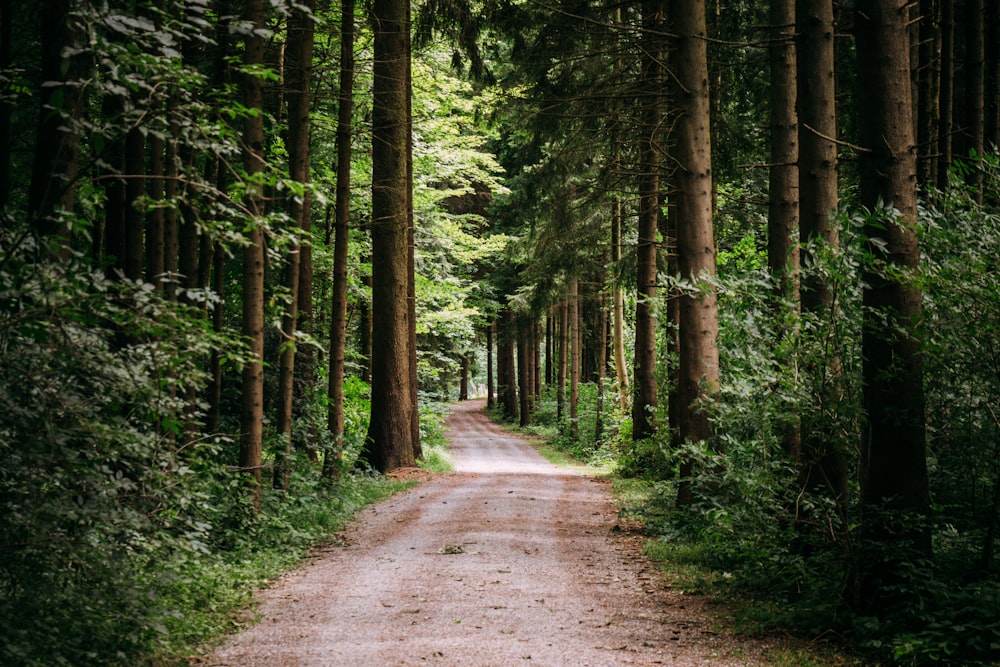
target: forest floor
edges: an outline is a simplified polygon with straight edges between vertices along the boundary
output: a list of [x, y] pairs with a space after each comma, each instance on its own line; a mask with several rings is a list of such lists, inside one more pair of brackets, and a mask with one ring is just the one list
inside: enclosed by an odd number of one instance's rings
[[605, 479], [577, 473], [546, 462], [527, 441], [488, 421], [481, 400], [459, 404], [447, 423], [455, 471], [430, 477], [412, 490], [364, 510], [337, 543], [319, 550], [311, 561], [260, 592], [255, 610], [258, 622], [194, 664], [216, 667], [261, 667], [438, 665], [475, 667], [546, 666], [820, 664], [788, 660], [801, 649], [785, 638], [761, 639], [736, 636], [728, 626], [722, 609], [674, 587], [641, 552], [643, 536], [620, 520]]

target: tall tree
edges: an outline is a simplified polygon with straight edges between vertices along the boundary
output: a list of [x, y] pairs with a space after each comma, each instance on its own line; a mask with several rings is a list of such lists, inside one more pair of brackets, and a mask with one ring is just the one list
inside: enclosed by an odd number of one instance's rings
[[404, 0], [376, 0], [373, 5], [374, 47], [372, 130], [373, 135], [372, 236], [373, 295], [372, 310], [373, 323], [371, 419], [366, 440], [365, 458], [375, 470], [385, 471], [414, 464], [413, 412], [416, 408], [411, 396], [411, 357], [415, 352], [410, 343], [410, 312], [408, 299], [409, 263], [408, 127], [409, 92], [408, 85], [409, 40], [408, 3]]
[[877, 544], [870, 556], [859, 559], [861, 574], [858, 600], [869, 610], [883, 610], [901, 576], [900, 565], [930, 554], [930, 501], [927, 476], [921, 346], [918, 330], [922, 314], [921, 291], [916, 282], [920, 259], [916, 230], [917, 222], [916, 155], [912, 124], [907, 0], [859, 0], [855, 22], [860, 91], [866, 107], [861, 117], [862, 140], [868, 151], [862, 154], [861, 198], [869, 210], [868, 249], [879, 263], [865, 275], [863, 339], [863, 364], [865, 420], [861, 457], [862, 531], [867, 542]]
[[639, 124], [641, 155], [639, 183], [639, 199], [637, 265], [637, 300], [635, 318], [634, 397], [632, 408], [633, 440], [649, 438], [655, 431], [654, 413], [657, 407], [656, 358], [656, 321], [655, 310], [657, 263], [657, 235], [660, 212], [661, 129], [662, 49], [661, 35], [664, 12], [664, 0], [643, 0], [642, 5], [643, 42], [640, 87], [643, 93], [640, 101], [642, 118]]
[[[67, 240], [69, 231], [59, 214], [61, 210], [73, 210], [80, 141], [80, 133], [75, 121], [79, 118], [84, 96], [79, 84], [89, 66], [83, 49], [76, 48], [84, 22], [79, 20], [78, 12], [70, 11], [78, 4], [65, 0], [45, 0], [38, 5], [42, 81], [48, 83], [42, 90], [31, 180], [28, 196], [28, 214], [41, 232]], [[64, 52], [71, 54], [64, 59]], [[85, 8], [87, 3], [78, 3]]]
[[[799, 179], [800, 239], [804, 245], [819, 240], [830, 246], [839, 245], [839, 235], [834, 220], [839, 198], [838, 189], [836, 95], [834, 64], [834, 8], [832, 0], [796, 0], [796, 15], [798, 37], [796, 43], [799, 122]], [[848, 472], [846, 453], [816, 429], [805, 425], [801, 448], [802, 484], [805, 488], [825, 488], [837, 504], [842, 519], [846, 519]], [[801, 310], [819, 317], [833, 317], [831, 310], [836, 307], [829, 286], [823, 278], [814, 272], [803, 278], [801, 285]], [[814, 368], [813, 372], [839, 376], [839, 359], [825, 360], [828, 369]], [[803, 249], [801, 259], [803, 266], [811, 264], [812, 259]], [[839, 385], [834, 382], [822, 384], [839, 392]], [[822, 396], [816, 400], [837, 400], [832, 397]]]
[[[679, 372], [680, 418], [678, 426], [680, 438], [696, 442], [706, 440], [712, 436], [708, 403], [716, 396], [719, 387], [718, 324], [717, 299], [713, 282], [716, 269], [712, 196], [712, 167], [705, 4], [703, 0], [671, 0], [670, 14], [676, 41], [674, 69], [677, 81], [676, 103], [679, 113], [675, 126], [674, 155], [678, 169], [675, 175], [678, 220], [677, 247], [680, 276], [692, 282], [692, 289], [680, 296], [679, 331], [680, 345]], [[679, 491], [679, 502], [690, 501], [689, 486], [684, 484]], [[682, 474], [690, 471], [690, 464], [685, 462]]]
[[247, 175], [247, 187], [246, 206], [251, 217], [247, 241], [243, 250], [242, 303], [242, 332], [249, 344], [250, 359], [244, 365], [242, 375], [242, 404], [239, 467], [253, 480], [252, 496], [255, 507], [260, 507], [260, 487], [262, 479], [262, 456], [264, 393], [264, 261], [265, 257], [263, 184], [264, 156], [263, 100], [263, 82], [259, 73], [254, 71], [264, 63], [264, 42], [266, 15], [264, 0], [247, 0], [244, 17], [253, 30], [247, 33], [243, 63], [249, 68], [242, 74], [243, 106], [252, 111], [244, 117], [243, 138], [244, 142], [243, 165]]
[[285, 284], [289, 292], [289, 300], [282, 318], [282, 337], [279, 364], [279, 385], [277, 430], [280, 438], [273, 480], [274, 488], [288, 490], [293, 423], [295, 366], [296, 362], [296, 335], [298, 324], [302, 251], [309, 244], [301, 242], [305, 237], [306, 220], [311, 219], [310, 164], [310, 130], [311, 80], [313, 53], [315, 0], [305, 0], [295, 11], [289, 22], [286, 77], [288, 116], [288, 141], [289, 177], [302, 186], [302, 194], [292, 198], [289, 211], [293, 235], [285, 269]]
[[797, 92], [795, 43], [795, 0], [770, 0], [770, 37], [768, 45], [770, 68], [770, 149], [768, 231], [768, 264], [773, 276], [778, 281], [782, 295], [797, 301], [797, 286], [799, 263], [797, 236], [799, 227], [798, 166], [798, 118], [796, 112]]
[[333, 450], [325, 453], [323, 471], [327, 479], [335, 475], [343, 443], [345, 426], [344, 395], [345, 357], [347, 338], [348, 249], [350, 220], [351, 174], [351, 135], [353, 110], [355, 21], [354, 16], [354, 0], [343, 0], [341, 20], [340, 81], [338, 101], [337, 150], [337, 173], [335, 211], [334, 256], [329, 362], [328, 407], [328, 427], [333, 439]]

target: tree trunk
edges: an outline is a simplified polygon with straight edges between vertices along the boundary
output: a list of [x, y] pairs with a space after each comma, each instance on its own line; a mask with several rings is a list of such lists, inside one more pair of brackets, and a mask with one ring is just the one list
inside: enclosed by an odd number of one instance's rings
[[414, 406], [411, 391], [411, 354], [409, 291], [409, 209], [407, 148], [409, 95], [407, 74], [409, 55], [408, 1], [400, 0], [375, 0], [372, 12], [374, 30], [373, 109], [372, 262], [373, 270], [372, 333], [372, 381], [371, 418], [366, 440], [365, 459], [376, 470], [384, 472], [414, 464], [413, 415]]
[[[799, 183], [800, 235], [803, 243], [819, 238], [832, 246], [838, 244], [838, 232], [831, 219], [838, 205], [837, 164], [834, 58], [834, 17], [832, 0], [796, 0], [797, 39], [797, 82], [799, 113]], [[820, 280], [812, 278], [802, 284], [802, 309], [814, 312], [830, 306], [831, 298], [827, 286]], [[803, 256], [803, 263], [811, 259]]]
[[470, 353], [464, 353], [461, 359], [460, 380], [458, 401], [465, 401], [469, 400], [470, 358]]
[[581, 344], [582, 340], [580, 323], [581, 323], [580, 311], [579, 284], [577, 279], [573, 278], [570, 283], [568, 303], [568, 337], [571, 348], [570, 357], [570, 386], [569, 409], [569, 437], [572, 442], [576, 442], [579, 438], [579, 388], [581, 372]]
[[124, 276], [131, 281], [139, 281], [143, 280], [144, 258], [144, 249], [143, 245], [144, 227], [143, 223], [144, 217], [142, 201], [145, 193], [144, 179], [146, 174], [145, 155], [146, 142], [143, 134], [137, 129], [132, 129], [127, 133], [125, 143], [125, 205], [124, 216], [125, 228], [123, 266]]
[[950, 178], [949, 174], [953, 158], [954, 92], [955, 71], [954, 44], [955, 21], [954, 16], [954, 0], [941, 0], [941, 46], [939, 84], [939, 113], [937, 141], [937, 165], [936, 182], [937, 188], [943, 191], [949, 187]]
[[[608, 343], [608, 313], [606, 305], [606, 295], [603, 291], [598, 293], [599, 315], [597, 344], [598, 344], [596, 387], [597, 391], [596, 400], [595, 437], [595, 447], [599, 447], [603, 436], [605, 396], [605, 385]], [[604, 281], [602, 274], [601, 285]]]
[[938, 52], [940, 41], [937, 20], [937, 0], [919, 0], [919, 17], [917, 75], [917, 144], [918, 184], [923, 187], [932, 186], [934, 182], [936, 159], [936, 138], [935, 131], [937, 118]]
[[155, 135], [150, 135], [148, 143], [150, 156], [149, 176], [147, 184], [147, 193], [152, 203], [146, 217], [146, 281], [152, 284], [162, 293], [164, 286], [163, 280], [164, 264], [164, 154], [165, 144], [163, 138]]
[[[839, 233], [833, 220], [838, 204], [838, 190], [835, 101], [834, 55], [834, 14], [832, 0], [817, 2], [797, 0], [796, 13], [799, 36], [797, 43], [799, 110], [799, 157], [800, 239], [804, 244], [817, 239], [833, 247], [839, 243]], [[846, 519], [848, 482], [847, 454], [830, 437], [818, 432], [803, 432], [801, 436], [801, 460], [800, 483], [804, 489], [826, 488], [836, 503], [841, 519]], [[829, 286], [820, 276], [813, 275], [801, 281], [801, 310], [828, 319], [835, 317], [835, 306]], [[835, 377], [841, 374], [839, 358], [826, 359], [829, 369], [810, 369], [818, 373], [828, 372]], [[811, 264], [811, 257], [803, 250], [801, 259], [802, 265]], [[839, 396], [818, 396], [816, 401], [839, 400]], [[831, 391], [837, 393], [840, 389], [838, 382], [831, 382]]]
[[[6, 0], [0, 3], [0, 71], [9, 72], [13, 62], [13, 51], [11, 45], [13, 34], [13, 16], [14, 10], [12, 2]], [[9, 204], [11, 189], [11, 157], [10, 150], [6, 149], [0, 155], [0, 212], [4, 211]], [[11, 134], [11, 122], [13, 110], [13, 102], [5, 96], [0, 101], [0, 145], [6, 147], [10, 146]]]
[[977, 202], [982, 204], [983, 188], [983, 176], [982, 161], [984, 145], [985, 108], [984, 85], [984, 64], [985, 54], [984, 31], [984, 9], [983, 0], [966, 0], [965, 26], [966, 30], [964, 70], [965, 74], [964, 132], [965, 146], [962, 157], [968, 157], [971, 163], [970, 180]]
[[556, 394], [557, 398], [557, 427], [561, 433], [565, 427], [566, 409], [566, 388], [569, 371], [569, 327], [568, 302], [564, 300], [557, 305], [558, 315], [558, 374]]
[[[618, 397], [620, 410], [624, 413], [628, 411], [630, 391], [630, 381], [625, 353], [624, 330], [624, 297], [622, 287], [616, 278], [613, 282], [612, 294], [613, 310], [613, 350], [616, 376], [618, 387]], [[617, 267], [622, 258], [622, 242], [621, 238], [622, 214], [622, 201], [616, 196], [612, 203], [612, 239], [611, 244], [613, 265]]]
[[[860, 557], [859, 601], [870, 612], [882, 611], [902, 580], [900, 565], [930, 556], [930, 505], [926, 459], [921, 347], [918, 331], [921, 319], [921, 292], [918, 286], [917, 199], [916, 166], [910, 94], [906, 0], [860, 0], [856, 20], [860, 93], [868, 111], [862, 118], [862, 140], [870, 152], [861, 153], [861, 197], [871, 216], [867, 234], [880, 243], [869, 243], [868, 251], [901, 273], [866, 272], [864, 302], [867, 309], [863, 324], [863, 389], [866, 418], [861, 451], [862, 536], [873, 551]], [[875, 212], [881, 201], [898, 213]]]
[[[717, 300], [713, 282], [716, 270], [712, 207], [712, 167], [705, 15], [704, 0], [672, 0], [671, 16], [677, 41], [675, 71], [677, 79], [677, 106], [680, 113], [675, 126], [675, 145], [678, 230], [678, 262], [680, 275], [696, 287], [696, 294], [681, 294], [679, 305], [680, 345], [679, 370], [680, 418], [678, 426], [680, 439], [695, 442], [707, 440], [713, 435], [709, 419], [710, 406], [706, 405], [715, 399], [719, 388], [718, 323]], [[678, 497], [679, 502], [690, 502], [690, 488], [683, 484]], [[690, 474], [690, 463], [682, 467], [682, 478]]]
[[554, 382], [554, 366], [553, 362], [555, 354], [554, 340], [555, 338], [555, 325], [552, 307], [546, 311], [545, 320], [545, 386], [551, 386]]
[[523, 427], [531, 424], [531, 411], [530, 406], [532, 394], [532, 373], [530, 361], [530, 334], [528, 330], [529, 324], [526, 317], [518, 317], [516, 346], [517, 362], [517, 376], [519, 399], [519, 425]]
[[515, 350], [516, 334], [513, 314], [506, 307], [501, 313], [497, 337], [498, 363], [498, 398], [503, 410], [504, 417], [511, 420], [519, 419], [519, 412], [516, 371], [515, 364]]
[[337, 171], [334, 240], [334, 253], [328, 385], [328, 426], [333, 442], [332, 449], [324, 454], [323, 475], [330, 480], [337, 475], [342, 454], [345, 426], [344, 397], [345, 358], [347, 337], [348, 248], [349, 240], [352, 148], [351, 141], [354, 77], [354, 0], [343, 0], [342, 5], [340, 78], [337, 135]]
[[487, 407], [491, 408], [495, 407], [494, 370], [494, 337], [495, 325], [491, 322], [487, 327], [486, 331], [487, 363]]
[[768, 266], [779, 287], [781, 295], [797, 304], [798, 291], [799, 253], [797, 239], [799, 224], [798, 118], [796, 111], [797, 88], [796, 79], [796, 57], [794, 40], [795, 24], [795, 0], [770, 0], [770, 35], [769, 50], [770, 72], [770, 151], [768, 233]]
[[[776, 315], [783, 319], [790, 313], [784, 312], [786, 303], [791, 303], [792, 315], [798, 314], [800, 295], [799, 288], [800, 262], [798, 238], [799, 232], [799, 183], [798, 116], [796, 111], [797, 89], [797, 71], [795, 45], [795, 0], [770, 0], [770, 35], [769, 50], [770, 72], [770, 150], [768, 244], [768, 266], [777, 286], [780, 310]], [[783, 438], [785, 450], [791, 460], [799, 460], [801, 432], [794, 418], [784, 429]]]
[[986, 5], [985, 30], [985, 75], [985, 113], [984, 144], [987, 149], [1000, 146], [1000, 3], [992, 0]]
[[74, 4], [68, 0], [47, 0], [39, 3], [41, 67], [41, 81], [57, 83], [42, 88], [31, 180], [28, 195], [28, 217], [44, 235], [60, 239], [60, 246], [65, 249], [68, 245], [69, 230], [60, 216], [60, 210], [73, 211], [80, 136], [74, 124], [81, 112], [83, 92], [76, 84], [84, 74], [88, 66], [84, 55], [74, 55], [63, 59], [64, 49], [75, 50], [76, 43], [82, 36], [77, 34], [76, 23], [69, 20], [69, 13]]
[[[243, 250], [242, 312], [243, 316], [242, 333], [249, 345], [250, 361], [244, 365], [242, 376], [242, 404], [239, 466], [251, 480], [253, 505], [259, 509], [262, 473], [264, 328], [264, 263], [263, 194], [259, 186], [252, 184], [248, 191], [246, 205], [254, 219], [250, 221], [247, 243]], [[248, 115], [244, 120], [243, 138], [244, 143], [243, 164], [251, 183], [254, 176], [263, 172], [264, 137], [262, 113]], [[262, 65], [264, 59], [265, 7], [264, 0], [246, 0], [245, 19], [254, 29], [246, 38], [244, 64], [251, 67]], [[242, 75], [243, 103], [248, 109], [263, 110], [263, 81], [250, 73]]]
[[287, 55], [287, 79], [288, 135], [287, 144], [290, 178], [307, 188], [301, 200], [292, 198], [289, 211], [294, 239], [290, 248], [285, 269], [285, 284], [289, 293], [289, 302], [282, 318], [282, 337], [279, 364], [278, 417], [276, 426], [279, 438], [273, 481], [274, 488], [287, 491], [289, 487], [295, 393], [296, 335], [298, 324], [302, 249], [309, 244], [303, 242], [305, 221], [311, 217], [309, 184], [310, 180], [310, 127], [309, 118], [314, 26], [313, 15], [316, 0], [305, 0], [290, 19]]
[[644, 31], [641, 82], [644, 98], [640, 125], [642, 160], [639, 188], [637, 283], [634, 366], [635, 394], [632, 409], [632, 434], [634, 442], [649, 437], [655, 432], [655, 411], [657, 406], [656, 359], [656, 322], [655, 307], [657, 267], [657, 235], [659, 219], [659, 174], [661, 166], [660, 128], [661, 122], [662, 54], [659, 34], [662, 29], [663, 9], [662, 0], [644, 0], [642, 4], [642, 22]]

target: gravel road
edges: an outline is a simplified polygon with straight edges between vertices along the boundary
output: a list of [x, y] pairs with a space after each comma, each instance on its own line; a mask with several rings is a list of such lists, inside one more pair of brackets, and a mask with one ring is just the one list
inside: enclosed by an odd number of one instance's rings
[[673, 589], [640, 553], [641, 539], [617, 528], [618, 518], [603, 480], [570, 472], [544, 461], [529, 444], [486, 420], [482, 401], [461, 403], [448, 420], [455, 469], [364, 511], [344, 534], [345, 546], [333, 546], [259, 595], [259, 624], [232, 638], [199, 665], [247, 667], [446, 665], [475, 667], [657, 665], [759, 665], [763, 645], [730, 637], [703, 601]]

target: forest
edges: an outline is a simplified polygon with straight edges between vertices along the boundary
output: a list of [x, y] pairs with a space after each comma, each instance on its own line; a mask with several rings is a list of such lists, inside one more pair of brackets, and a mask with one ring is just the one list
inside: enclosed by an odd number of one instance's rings
[[400, 487], [390, 473], [441, 459], [442, 417], [449, 402], [485, 394], [492, 414], [645, 487], [645, 501], [633, 508], [660, 557], [698, 569], [699, 587], [726, 599], [752, 601], [752, 629], [834, 641], [876, 665], [1000, 664], [1000, 580], [997, 557], [1000, 475], [1000, 2], [979, 0], [560, 0], [344, 0], [4, 0], [0, 5], [0, 609], [0, 665], [165, 665], [221, 631], [201, 616], [225, 617], [245, 602], [247, 592], [332, 531], [337, 516]]

